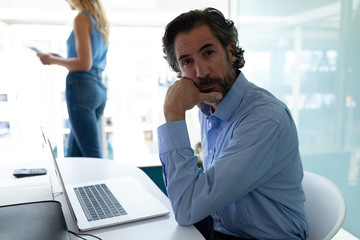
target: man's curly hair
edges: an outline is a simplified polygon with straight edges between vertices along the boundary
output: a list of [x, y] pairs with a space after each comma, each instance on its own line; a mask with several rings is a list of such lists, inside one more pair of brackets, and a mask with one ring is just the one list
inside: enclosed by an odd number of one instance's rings
[[174, 45], [174, 40], [177, 34], [191, 31], [194, 28], [199, 26], [206, 25], [210, 28], [212, 32], [220, 41], [224, 49], [231, 43], [235, 45], [235, 53], [236, 59], [233, 63], [233, 67], [236, 69], [240, 69], [244, 66], [245, 62], [243, 55], [244, 51], [239, 46], [238, 37], [238, 33], [233, 21], [226, 19], [221, 12], [214, 8], [207, 8], [203, 10], [193, 10], [182, 14], [177, 17], [166, 26], [164, 35], [162, 39], [163, 43], [163, 51], [165, 55], [165, 58], [168, 62], [171, 68], [177, 73], [178, 73], [178, 77], [181, 77], [181, 73], [176, 59]]

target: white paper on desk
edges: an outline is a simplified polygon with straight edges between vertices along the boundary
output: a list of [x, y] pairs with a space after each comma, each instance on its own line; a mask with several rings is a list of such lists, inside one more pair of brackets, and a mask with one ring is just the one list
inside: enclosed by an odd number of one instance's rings
[[53, 200], [52, 188], [50, 178], [47, 174], [42, 176], [38, 176], [22, 178], [5, 180], [0, 182], [0, 206], [20, 203], [29, 202], [49, 200]]

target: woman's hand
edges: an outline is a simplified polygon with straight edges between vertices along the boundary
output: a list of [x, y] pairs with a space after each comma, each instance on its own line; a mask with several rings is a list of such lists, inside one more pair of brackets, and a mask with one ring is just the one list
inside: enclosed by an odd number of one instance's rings
[[37, 55], [42, 63], [45, 65], [50, 65], [54, 63], [54, 58], [62, 58], [59, 54], [53, 53], [37, 53]]

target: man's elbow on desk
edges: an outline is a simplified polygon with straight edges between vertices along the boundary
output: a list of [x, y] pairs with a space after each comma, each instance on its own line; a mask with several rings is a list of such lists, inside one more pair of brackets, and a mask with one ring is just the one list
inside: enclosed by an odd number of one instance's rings
[[208, 214], [204, 216], [199, 212], [201, 211], [196, 211], [192, 210], [191, 206], [187, 206], [189, 205], [182, 207], [173, 207], [174, 215], [175, 215], [175, 219], [179, 225], [185, 226], [189, 226], [194, 224], [200, 221], [205, 218]]
[[184, 226], [188, 226], [192, 225], [198, 221], [194, 221], [190, 218], [192, 217], [186, 218], [182, 217], [184, 216], [179, 217], [179, 215], [175, 213], [175, 219], [179, 225]]

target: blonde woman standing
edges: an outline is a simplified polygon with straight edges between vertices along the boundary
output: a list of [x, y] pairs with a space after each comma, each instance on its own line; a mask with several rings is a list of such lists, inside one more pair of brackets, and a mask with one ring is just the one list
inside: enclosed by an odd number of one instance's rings
[[74, 21], [74, 27], [67, 41], [67, 58], [64, 58], [57, 54], [53, 53], [38, 53], [37, 55], [44, 65], [56, 64], [67, 68], [69, 72], [66, 78], [66, 98], [67, 106], [71, 127], [71, 131], [69, 136], [66, 157], [93, 157], [102, 158], [102, 154], [98, 122], [103, 113], [107, 99], [107, 91], [105, 86], [102, 81], [102, 74], [105, 68], [108, 48], [109, 30], [109, 21], [108, 21], [100, 0], [66, 0], [72, 9], [79, 12]]

